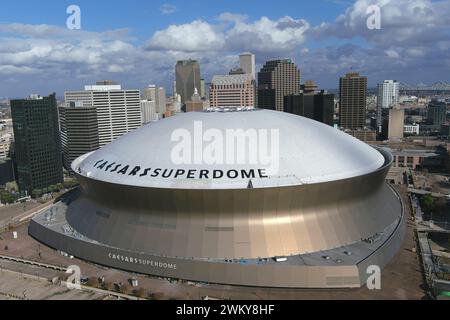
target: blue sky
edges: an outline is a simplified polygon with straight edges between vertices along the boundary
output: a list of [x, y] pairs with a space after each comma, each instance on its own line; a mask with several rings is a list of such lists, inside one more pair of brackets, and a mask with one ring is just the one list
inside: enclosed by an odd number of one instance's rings
[[[118, 1], [114, 0], [83, 0], [79, 1], [67, 0], [45, 0], [41, 1], [29, 0], [17, 0], [4, 3], [0, 12], [0, 23], [47, 24], [65, 27], [67, 17], [66, 8], [73, 4], [78, 5], [82, 10], [82, 19], [83, 29], [99, 32], [116, 29], [129, 29], [135, 43], [146, 40], [156, 31], [172, 24], [183, 24], [198, 19], [213, 21], [224, 12], [232, 12], [238, 14], [248, 15], [251, 20], [257, 20], [262, 16], [266, 16], [272, 19], [276, 19], [294, 14], [298, 18], [304, 18], [314, 24], [319, 24], [325, 21], [332, 22], [353, 1], [337, 0], [321, 0], [317, 1], [297, 0], [277, 0], [275, 6], [272, 1], [250, 0], [197, 0], [191, 1], [137, 0]], [[162, 13], [165, 7], [174, 9], [173, 13]], [[313, 46], [318, 44], [312, 43]]]
[[[252, 19], [257, 19], [263, 16], [275, 19], [287, 15], [294, 15], [300, 18], [306, 18], [313, 23], [320, 23], [324, 21], [333, 21], [351, 1], [318, 0], [320, 1], [290, 0], [265, 1], [257, 0], [197, 0], [189, 1], [133, 0], [120, 1], [114, 0], [75, 0], [17, 0], [3, 2], [0, 14], [0, 23], [15, 23], [65, 25], [66, 20], [65, 9], [72, 4], [76, 4], [82, 8], [84, 28], [93, 31], [100, 31], [123, 28], [132, 28], [135, 34], [141, 37], [149, 37], [152, 32], [165, 27], [170, 24], [186, 23], [199, 18], [208, 20], [212, 20], [223, 12], [230, 12], [247, 15]], [[173, 14], [162, 14], [160, 9], [163, 5], [171, 5], [177, 8]]]
[[[74, 89], [103, 78], [114, 79], [129, 87], [139, 88], [151, 83], [169, 87], [173, 77], [173, 67], [177, 59], [194, 58], [200, 60], [203, 76], [208, 80], [215, 74], [224, 74], [237, 63], [237, 55], [244, 50], [257, 53], [258, 68], [268, 59], [283, 57], [293, 58], [302, 70], [302, 80], [313, 79], [323, 88], [336, 88], [340, 76], [351, 69], [367, 75], [371, 86], [385, 79], [395, 79], [409, 83], [450, 81], [450, 35], [450, 1], [412, 0], [333, 0], [309, 1], [279, 0], [275, 1], [255, 0], [142, 1], [138, 0], [116, 1], [15, 0], [3, 2], [0, 14], [0, 97], [18, 97], [34, 92], [45, 94], [55, 90], [60, 96], [64, 90]], [[66, 8], [73, 3], [81, 7], [82, 31], [67, 31], [66, 26]], [[368, 30], [366, 24], [368, 17], [366, 10], [371, 4], [380, 7], [382, 26], [380, 30]]]

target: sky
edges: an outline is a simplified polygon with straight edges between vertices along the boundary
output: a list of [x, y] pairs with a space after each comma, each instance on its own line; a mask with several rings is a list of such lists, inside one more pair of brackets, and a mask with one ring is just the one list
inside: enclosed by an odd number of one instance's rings
[[[321, 88], [332, 89], [337, 88], [340, 76], [350, 71], [359, 72], [369, 78], [369, 86], [373, 87], [382, 80], [394, 79], [408, 84], [450, 82], [450, 1], [414, 0], [321, 0], [317, 1], [283, 0], [190, 0], [155, 1], [133, 0], [122, 1], [90, 0], [17, 0], [3, 2], [0, 12], [0, 97], [21, 98], [33, 93], [44, 95], [54, 92], [61, 97], [65, 90], [77, 90], [103, 79], [113, 79], [127, 88], [143, 88], [150, 84], [165, 86], [170, 93], [176, 60], [193, 58], [200, 62], [202, 75], [208, 83], [214, 74], [227, 74], [232, 67], [238, 67], [238, 53], [249, 51], [256, 54], [258, 70], [269, 59], [292, 58], [301, 70], [303, 80], [315, 80]], [[81, 30], [67, 29], [67, 7], [77, 5], [81, 12]], [[373, 27], [377, 17], [373, 8], [378, 9], [380, 25]]]

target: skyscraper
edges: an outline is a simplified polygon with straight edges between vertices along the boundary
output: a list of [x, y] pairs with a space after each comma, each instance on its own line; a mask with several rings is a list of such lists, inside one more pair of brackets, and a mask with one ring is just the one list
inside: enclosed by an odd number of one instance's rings
[[361, 129], [365, 127], [367, 110], [366, 109], [367, 83], [367, 77], [361, 76], [357, 73], [349, 73], [340, 78], [340, 126], [345, 129]]
[[300, 92], [300, 72], [295, 64], [291, 59], [284, 59], [282, 60], [274, 60], [266, 62], [266, 63], [258, 74], [258, 102], [259, 108], [266, 109], [270, 109], [280, 111], [284, 111], [284, 97], [293, 94]]
[[200, 84], [199, 92], [200, 96], [202, 99], [206, 97], [206, 84], [205, 79], [201, 79]]
[[61, 146], [59, 131], [57, 105], [55, 94], [45, 97], [34, 96], [29, 99], [11, 101], [11, 108], [15, 139], [15, 156], [17, 167], [18, 181], [18, 185], [21, 192], [26, 192], [31, 195], [33, 190], [46, 188], [63, 182], [63, 172]]
[[447, 105], [446, 103], [441, 101], [434, 100], [429, 103], [427, 112], [427, 116], [428, 124], [431, 125], [435, 126], [440, 128], [440, 126], [446, 123], [447, 113]]
[[59, 116], [63, 156], [64, 165], [66, 169], [70, 169], [71, 163], [78, 157], [82, 155], [98, 149], [99, 145], [98, 124], [97, 111], [95, 107], [85, 107], [81, 105], [76, 106], [75, 103], [69, 104], [68, 105], [59, 107]]
[[249, 107], [253, 108], [255, 105], [255, 82], [251, 75], [252, 74], [237, 74], [233, 75], [214, 76], [210, 87], [210, 107]]
[[285, 96], [284, 105], [284, 112], [290, 113], [309, 118], [323, 123], [332, 126], [334, 125], [334, 94], [329, 94], [323, 90], [316, 93], [317, 87], [313, 81], [306, 81], [304, 86], [302, 84], [302, 89], [300, 93]]
[[175, 69], [176, 77], [176, 91], [181, 97], [181, 103], [184, 104], [190, 100], [196, 89], [200, 91], [201, 89], [201, 82], [200, 67], [199, 63], [195, 60], [183, 60], [177, 62]]
[[379, 129], [382, 123], [382, 109], [388, 109], [393, 107], [397, 105], [399, 101], [399, 83], [394, 80], [386, 80], [382, 83], [378, 84], [377, 112], [377, 125]]
[[405, 109], [391, 108], [389, 109], [384, 109], [384, 112], [389, 114], [383, 118], [382, 127], [381, 138], [384, 140], [388, 140], [396, 142], [404, 138], [404, 131]]
[[154, 101], [155, 103], [156, 113], [160, 114], [162, 119], [162, 115], [164, 115], [166, 111], [166, 92], [165, 88], [161, 87], [157, 87], [156, 85], [149, 85], [145, 90], [144, 88], [143, 96], [143, 100]]
[[253, 75], [252, 76], [255, 81], [256, 79], [256, 62], [255, 55], [251, 53], [247, 52], [240, 55], [240, 68], [247, 74]]
[[108, 144], [114, 140], [131, 131], [138, 128], [142, 125], [142, 120], [140, 90], [122, 90], [121, 85], [103, 85], [99, 84], [92, 86], [85, 86], [85, 91], [71, 91], [65, 92], [65, 104], [59, 108], [60, 114], [63, 115], [60, 120], [62, 142], [64, 154], [64, 163], [66, 168], [70, 168], [71, 162], [78, 157], [88, 152], [93, 151]]
[[156, 101], [150, 100], [142, 100], [141, 102], [142, 124], [147, 124], [151, 122], [158, 121], [161, 117], [162, 119], [162, 115], [158, 114], [156, 105]]

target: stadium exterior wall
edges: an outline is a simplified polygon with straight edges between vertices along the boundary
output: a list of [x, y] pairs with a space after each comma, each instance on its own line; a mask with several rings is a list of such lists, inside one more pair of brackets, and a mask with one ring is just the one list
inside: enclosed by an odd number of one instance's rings
[[[403, 219], [398, 229], [388, 241], [381, 248], [361, 263], [357, 265], [339, 266], [301, 266], [276, 264], [266, 265], [245, 265], [233, 263], [224, 263], [188, 260], [158, 257], [141, 253], [135, 253], [77, 239], [49, 229], [34, 221], [30, 224], [29, 233], [38, 240], [55, 249], [69, 253], [74, 256], [98, 264], [123, 270], [167, 278], [181, 279], [191, 281], [243, 286], [291, 288], [357, 288], [365, 285], [368, 276], [366, 267], [373, 265], [384, 267], [396, 253], [403, 240], [405, 227], [405, 219]], [[125, 257], [129, 260], [145, 261], [146, 264], [122, 261]], [[113, 259], [112, 254], [121, 259]]]

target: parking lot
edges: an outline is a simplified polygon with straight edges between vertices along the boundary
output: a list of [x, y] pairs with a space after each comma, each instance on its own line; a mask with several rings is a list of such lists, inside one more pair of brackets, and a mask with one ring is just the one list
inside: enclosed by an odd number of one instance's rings
[[21, 203], [8, 206], [4, 206], [0, 207], [0, 229], [4, 226], [8, 225], [10, 221], [16, 217], [24, 214], [30, 210], [34, 209], [40, 206], [41, 206], [41, 204], [36, 202], [27, 202], [25, 203]]

